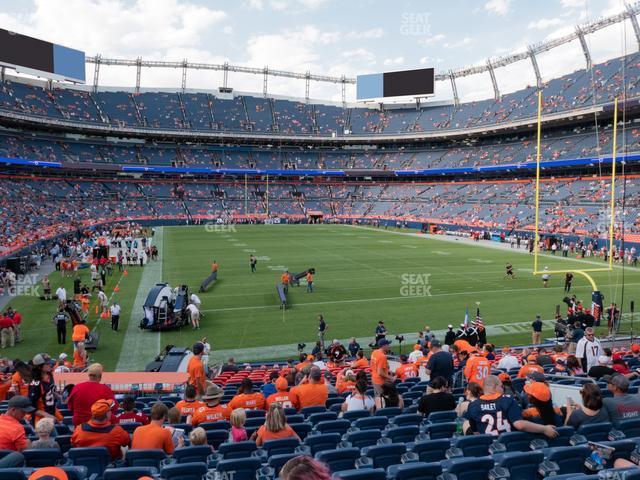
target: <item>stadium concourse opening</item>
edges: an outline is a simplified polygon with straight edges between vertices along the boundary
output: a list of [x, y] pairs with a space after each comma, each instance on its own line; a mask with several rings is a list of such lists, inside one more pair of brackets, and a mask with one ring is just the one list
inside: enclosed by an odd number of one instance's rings
[[[342, 15], [323, 18], [329, 2], [254, 1], [218, 7], [186, 0], [166, 6], [105, 0], [86, 14], [83, 1], [61, 10], [53, 0], [45, 16], [43, 2], [1, 12], [8, 25], [24, 25], [24, 32], [0, 31], [0, 480], [154, 478], [160, 480], [452, 479], [637, 478], [640, 473], [640, 355], [634, 304], [639, 291], [640, 205], [640, 3], [608, 2], [602, 11], [590, 4], [578, 12], [574, 2], [548, 2], [543, 19], [528, 2], [493, 1], [456, 9], [456, 20], [470, 35], [458, 41], [443, 6], [379, 5], [342, 4]], [[523, 41], [525, 31], [548, 39], [467, 68], [458, 64]], [[238, 62], [203, 63], [222, 55], [243, 55]], [[181, 79], [167, 88], [166, 72], [179, 72]], [[176, 51], [200, 58], [170, 59]], [[100, 46], [104, 54], [84, 55]]]

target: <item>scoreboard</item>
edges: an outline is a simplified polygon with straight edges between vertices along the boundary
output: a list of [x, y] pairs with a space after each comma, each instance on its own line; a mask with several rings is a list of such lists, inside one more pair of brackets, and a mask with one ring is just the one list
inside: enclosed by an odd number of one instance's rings
[[432, 95], [434, 94], [435, 79], [435, 72], [433, 68], [425, 68], [421, 69], [400, 71], [362, 75], [357, 76], [356, 88], [357, 92], [356, 94], [357, 100], [392, 97], [407, 96], [413, 96], [418, 97]]
[[84, 52], [12, 32], [0, 28], [0, 65], [9, 67], [25, 73], [31, 73], [50, 78], [85, 83], [85, 56]]

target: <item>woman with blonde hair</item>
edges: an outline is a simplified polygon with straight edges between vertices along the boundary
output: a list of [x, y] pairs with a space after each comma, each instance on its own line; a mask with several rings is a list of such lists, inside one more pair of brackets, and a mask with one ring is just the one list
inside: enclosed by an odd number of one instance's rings
[[255, 440], [257, 446], [261, 446], [266, 441], [291, 437], [299, 439], [298, 435], [295, 432], [287, 423], [283, 407], [280, 403], [275, 402], [271, 404], [265, 418], [265, 423], [251, 436], [251, 440]]

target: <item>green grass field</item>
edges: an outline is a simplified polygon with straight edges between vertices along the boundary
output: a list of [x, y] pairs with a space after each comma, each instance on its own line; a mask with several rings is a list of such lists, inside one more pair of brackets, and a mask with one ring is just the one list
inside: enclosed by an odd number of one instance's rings
[[[553, 275], [548, 289], [543, 288], [541, 278], [532, 276], [533, 257], [526, 253], [442, 240], [369, 228], [321, 225], [235, 226], [235, 231], [209, 231], [204, 227], [164, 227], [163, 234], [162, 280], [174, 285], [185, 283], [194, 291], [208, 274], [213, 258], [220, 264], [219, 281], [201, 295], [204, 316], [201, 331], [195, 332], [188, 328], [173, 332], [164, 332], [159, 340], [156, 333], [126, 330], [129, 319], [138, 323], [143, 312], [131, 312], [143, 269], [131, 268], [121, 283], [121, 291], [116, 296], [123, 307], [120, 333], [110, 332], [108, 319], [99, 325], [102, 336], [99, 349], [90, 356], [113, 369], [120, 357], [131, 353], [121, 349], [123, 335], [143, 335], [142, 357], [150, 361], [159, 346], [170, 344], [185, 346], [206, 335], [213, 347], [215, 361], [231, 356], [242, 359], [283, 359], [295, 355], [298, 341], [311, 346], [316, 339], [317, 314], [322, 312], [329, 326], [328, 337], [343, 339], [354, 336], [370, 342], [377, 321], [383, 319], [391, 334], [411, 334], [406, 340], [412, 343], [418, 330], [429, 324], [432, 330], [445, 330], [447, 323], [458, 324], [464, 319], [465, 306], [469, 307], [471, 319], [475, 316], [475, 302], [480, 302], [481, 313], [490, 333], [489, 340], [499, 345], [530, 343], [530, 323], [537, 313], [550, 320], [563, 297], [563, 275]], [[59, 353], [51, 320], [55, 304], [20, 296], [11, 303], [24, 313], [25, 342], [2, 353], [13, 358], [46, 351], [53, 355]], [[309, 267], [316, 267], [315, 293], [306, 293], [304, 286], [290, 288], [290, 310], [279, 310], [275, 286], [284, 267], [294, 274]], [[607, 302], [620, 299], [622, 270], [618, 268], [611, 272], [593, 274]], [[540, 262], [553, 270], [594, 266], [587, 263], [547, 256]], [[626, 299], [633, 299], [639, 290], [640, 272], [630, 268], [625, 271]], [[578, 275], [574, 281], [574, 291], [586, 305], [590, 304], [591, 286]], [[504, 279], [504, 267], [507, 261], [513, 262], [518, 279]], [[249, 266], [250, 252], [258, 257], [258, 272], [252, 275]], [[106, 290], [111, 293], [113, 282]], [[92, 313], [92, 326], [96, 316]]]

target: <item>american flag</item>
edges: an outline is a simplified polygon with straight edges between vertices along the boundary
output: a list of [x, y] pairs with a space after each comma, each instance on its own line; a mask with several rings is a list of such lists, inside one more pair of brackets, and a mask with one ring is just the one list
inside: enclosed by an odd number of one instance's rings
[[480, 310], [478, 306], [477, 309], [475, 322], [476, 326], [484, 326], [482, 318], [480, 314]]

